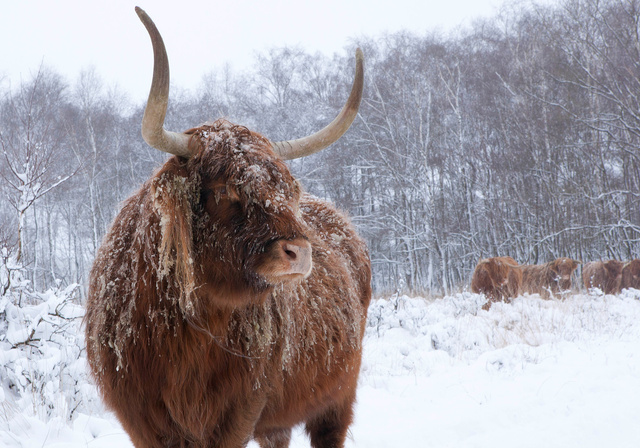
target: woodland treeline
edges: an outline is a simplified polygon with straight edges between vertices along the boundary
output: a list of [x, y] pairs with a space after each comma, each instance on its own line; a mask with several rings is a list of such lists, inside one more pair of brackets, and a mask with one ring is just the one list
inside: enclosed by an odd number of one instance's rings
[[[237, 73], [226, 67], [213, 69], [193, 92], [173, 86], [166, 127], [181, 131], [221, 116], [278, 140], [300, 137], [320, 128], [333, 118], [347, 97], [353, 73], [353, 51], [358, 44], [365, 53], [366, 86], [359, 117], [346, 135], [329, 150], [289, 164], [309, 192], [331, 200], [349, 213], [370, 247], [376, 290], [446, 293], [467, 284], [476, 263], [481, 257], [509, 255], [522, 263], [542, 263], [563, 255], [585, 261], [613, 258], [624, 260], [640, 256], [640, 0], [568, 0], [545, 7], [523, 2], [506, 4], [498, 15], [449, 34], [432, 32], [421, 36], [406, 33], [360, 38], [334, 57], [309, 54], [298, 48], [278, 48], [257, 56], [252, 69]], [[143, 143], [139, 130], [144, 104], [131, 104], [125, 94], [103, 84], [98, 73], [88, 68], [72, 82], [43, 66], [32, 78], [12, 87], [0, 81], [0, 247], [4, 267], [21, 272], [23, 284], [35, 290], [77, 282], [84, 285], [97, 247], [121, 204], [167, 157]], [[4, 275], [0, 287], [7, 289], [8, 277]]]

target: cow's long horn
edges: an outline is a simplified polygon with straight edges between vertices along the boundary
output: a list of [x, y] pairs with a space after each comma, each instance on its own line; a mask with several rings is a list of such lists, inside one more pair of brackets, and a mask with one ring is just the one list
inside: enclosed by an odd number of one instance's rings
[[356, 51], [356, 72], [350, 95], [346, 103], [338, 115], [331, 123], [321, 130], [309, 136], [295, 140], [278, 142], [272, 142], [273, 149], [281, 157], [286, 160], [304, 157], [319, 151], [327, 147], [336, 141], [347, 131], [357, 115], [362, 96], [363, 84], [363, 54], [359, 47]]
[[189, 136], [183, 133], [170, 132], [164, 129], [164, 122], [168, 103], [170, 75], [167, 53], [161, 36], [152, 20], [141, 8], [135, 7], [136, 12], [150, 35], [154, 54], [154, 66], [152, 83], [142, 122], [142, 135], [145, 141], [152, 147], [171, 154], [184, 157], [190, 157], [189, 144]]

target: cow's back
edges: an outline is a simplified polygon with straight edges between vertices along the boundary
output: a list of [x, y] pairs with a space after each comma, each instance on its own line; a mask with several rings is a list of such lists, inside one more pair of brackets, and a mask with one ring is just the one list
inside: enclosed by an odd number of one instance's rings
[[471, 287], [472, 291], [476, 293], [482, 293], [487, 297], [488, 301], [482, 308], [488, 310], [493, 302], [502, 300], [508, 302], [519, 294], [522, 281], [522, 274], [519, 269], [516, 261], [511, 257], [494, 257], [481, 260], [476, 267], [472, 276]]
[[604, 278], [604, 267], [602, 262], [589, 262], [584, 265], [582, 272], [582, 278], [585, 289], [590, 289], [597, 285], [601, 285]]
[[582, 276], [584, 285], [587, 290], [593, 288], [599, 288], [604, 294], [614, 294], [620, 291], [623, 264], [619, 261], [615, 260], [609, 260], [605, 262], [602, 261], [590, 262], [584, 266]]
[[630, 261], [625, 264], [622, 270], [621, 289], [629, 288], [640, 289], [640, 259], [635, 259]]
[[[358, 297], [362, 310], [366, 313], [371, 297], [371, 266], [367, 247], [345, 214], [339, 211], [330, 203], [306, 193], [301, 200], [300, 208], [304, 221], [312, 228], [316, 238], [314, 249], [314, 264], [329, 272], [335, 271], [336, 275], [344, 276], [335, 286], [338, 290], [345, 290], [345, 286], [349, 285], [349, 296]], [[332, 280], [323, 275], [322, 281], [327, 282]]]

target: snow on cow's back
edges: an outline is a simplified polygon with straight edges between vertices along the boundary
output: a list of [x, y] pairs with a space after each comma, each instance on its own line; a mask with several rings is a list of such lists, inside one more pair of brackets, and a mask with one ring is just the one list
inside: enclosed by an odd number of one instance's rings
[[[349, 278], [355, 279], [361, 302], [366, 312], [371, 296], [371, 274], [369, 256], [367, 246], [358, 234], [345, 213], [339, 211], [329, 202], [307, 193], [301, 197], [300, 208], [304, 221], [312, 228], [323, 243], [323, 250], [331, 252], [327, 255], [339, 256], [342, 260], [350, 274]], [[317, 259], [319, 254], [315, 253], [314, 263]], [[314, 252], [319, 248], [314, 246]]]

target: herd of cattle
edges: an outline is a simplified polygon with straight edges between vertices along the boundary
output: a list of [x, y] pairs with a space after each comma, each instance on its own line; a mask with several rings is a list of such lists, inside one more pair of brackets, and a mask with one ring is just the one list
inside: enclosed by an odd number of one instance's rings
[[[329, 203], [305, 194], [284, 161], [310, 155], [336, 142], [348, 129], [358, 114], [364, 83], [363, 53], [357, 49], [354, 79], [349, 97], [337, 117], [321, 130], [303, 138], [277, 142], [223, 119], [179, 133], [164, 129], [169, 96], [170, 79], [168, 57], [159, 30], [144, 10], [135, 8], [150, 37], [154, 55], [153, 79], [142, 122], [142, 137], [151, 147], [173, 155], [123, 206], [98, 250], [90, 276], [85, 325], [87, 360], [105, 405], [114, 411], [136, 448], [201, 447], [238, 448], [254, 440], [263, 448], [288, 448], [293, 427], [303, 423], [313, 447], [343, 447], [353, 418], [368, 307], [371, 297], [371, 265], [366, 245], [347, 218]], [[520, 266], [510, 256], [481, 260], [473, 276], [472, 290], [486, 294], [490, 301], [508, 300], [523, 292], [538, 293], [547, 298], [571, 288], [571, 278], [579, 263], [566, 257], [540, 266]], [[622, 287], [639, 287], [640, 259], [626, 264], [613, 261], [584, 266], [585, 285], [613, 292]]]
[[[561, 296], [571, 290], [573, 273], [578, 267], [580, 262], [569, 258], [563, 257], [541, 265], [520, 265], [511, 257], [494, 257], [480, 260], [474, 271], [471, 282], [471, 288], [474, 293], [484, 294], [488, 300], [483, 309], [488, 310], [493, 302], [502, 301], [509, 303], [511, 299], [525, 293], [532, 294], [538, 294], [543, 298], [548, 300], [552, 296]], [[615, 294], [626, 288], [640, 289], [640, 258], [625, 262], [614, 260], [589, 262], [582, 268], [582, 283], [587, 290], [597, 288], [606, 294]]]

